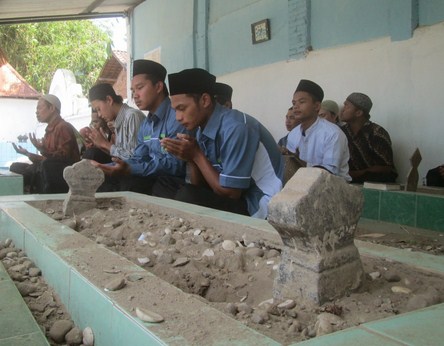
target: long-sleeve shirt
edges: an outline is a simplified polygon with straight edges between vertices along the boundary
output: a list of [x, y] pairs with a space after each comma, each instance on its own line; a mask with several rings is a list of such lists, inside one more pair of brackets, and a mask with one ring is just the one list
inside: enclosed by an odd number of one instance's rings
[[377, 165], [384, 166], [388, 166], [392, 168], [393, 172], [396, 172], [394, 164], [392, 146], [390, 137], [387, 131], [381, 126], [370, 121], [367, 121], [357, 134], [353, 135], [350, 126], [346, 123], [341, 127], [345, 134], [348, 140], [350, 155], [349, 166], [351, 171], [362, 170]]
[[126, 104], [123, 104], [115, 120], [115, 131], [116, 135], [115, 139], [115, 143], [111, 145], [110, 155], [126, 160], [132, 155], [138, 143], [137, 139], [137, 135], [141, 124], [145, 118], [145, 116], [142, 112], [131, 107]]
[[293, 153], [299, 152], [300, 159], [306, 162], [308, 167], [321, 166], [325, 168], [335, 175], [343, 177], [347, 181], [352, 181], [348, 173], [349, 169], [348, 165], [349, 155], [349, 151], [346, 137], [338, 126], [322, 118], [318, 118], [307, 130], [303, 131], [301, 125], [296, 126], [288, 135], [287, 149]]
[[186, 129], [175, 119], [175, 112], [171, 105], [170, 98], [165, 98], [156, 111], [148, 114], [148, 117], [143, 121], [138, 134], [138, 145], [134, 151], [134, 153], [126, 162], [131, 166], [131, 175], [144, 176], [154, 176], [167, 175], [184, 177], [185, 173], [185, 162], [166, 152], [160, 147], [160, 140], [165, 137], [176, 138], [178, 133], [187, 133]]
[[42, 147], [40, 150], [41, 155], [47, 158], [53, 158], [65, 160], [70, 163], [74, 163], [80, 160], [79, 148], [73, 126], [60, 117], [59, 117], [53, 122], [47, 125], [44, 136], [42, 140]]

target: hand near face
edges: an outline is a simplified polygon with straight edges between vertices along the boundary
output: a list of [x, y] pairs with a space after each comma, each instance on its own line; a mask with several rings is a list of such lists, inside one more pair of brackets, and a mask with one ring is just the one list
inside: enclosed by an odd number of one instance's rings
[[168, 152], [180, 159], [186, 161], [193, 161], [195, 156], [200, 150], [200, 149], [195, 138], [185, 134], [177, 133], [177, 139], [165, 138], [161, 140], [161, 146]]
[[94, 128], [91, 128], [91, 130], [88, 136], [95, 146], [101, 148], [107, 145], [108, 143], [108, 141], [101, 132]]
[[80, 130], [79, 132], [82, 137], [84, 141], [85, 145], [86, 148], [90, 148], [94, 147], [94, 144], [90, 138], [91, 130], [89, 127], [85, 127], [81, 129]]

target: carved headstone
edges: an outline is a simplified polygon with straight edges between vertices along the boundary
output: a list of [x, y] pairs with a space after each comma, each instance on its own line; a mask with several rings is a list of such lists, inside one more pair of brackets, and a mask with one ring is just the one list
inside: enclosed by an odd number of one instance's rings
[[63, 211], [66, 216], [71, 216], [85, 211], [94, 208], [96, 204], [95, 194], [98, 188], [104, 182], [104, 174], [102, 170], [93, 166], [90, 161], [84, 159], [64, 169], [63, 176], [69, 187], [69, 191], [63, 203]]
[[421, 161], [422, 161], [422, 157], [418, 148], [417, 147], [410, 159], [411, 166], [412, 166], [408, 174], [407, 178], [407, 182], [405, 187], [405, 191], [409, 191], [416, 192], [417, 190], [419, 178], [418, 168]]
[[342, 296], [347, 292], [358, 288], [361, 284], [364, 277], [364, 273], [359, 253], [354, 243], [354, 234], [363, 206], [363, 196], [360, 188], [348, 184], [341, 178], [333, 175], [319, 168], [300, 168], [296, 173], [287, 183], [283, 190], [272, 198], [269, 205], [268, 222], [279, 232], [284, 244], [282, 257], [277, 276], [274, 283], [273, 292], [274, 297], [278, 299], [295, 299], [311, 304], [321, 304], [332, 299]]

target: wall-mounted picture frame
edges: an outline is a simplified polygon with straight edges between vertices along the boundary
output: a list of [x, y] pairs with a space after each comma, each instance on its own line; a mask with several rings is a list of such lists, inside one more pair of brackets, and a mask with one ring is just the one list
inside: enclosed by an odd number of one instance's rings
[[252, 42], [254, 44], [255, 44], [263, 42], [270, 40], [271, 36], [270, 29], [270, 23], [269, 19], [264, 19], [262, 20], [251, 24]]

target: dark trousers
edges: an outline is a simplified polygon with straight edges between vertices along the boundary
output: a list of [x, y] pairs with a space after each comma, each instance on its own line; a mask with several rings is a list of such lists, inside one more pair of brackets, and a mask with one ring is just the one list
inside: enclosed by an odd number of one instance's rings
[[93, 160], [103, 164], [112, 162], [112, 160], [111, 156], [98, 148], [92, 147], [94, 148], [89, 148], [84, 151], [81, 158], [86, 159]]
[[150, 195], [152, 195], [152, 189], [157, 179], [153, 177], [147, 177], [133, 176], [129, 176], [121, 176], [117, 177], [105, 176], [105, 180], [102, 184], [97, 191], [100, 192], [130, 191]]
[[40, 162], [35, 163], [31, 164], [20, 162], [13, 162], [10, 167], [10, 171], [19, 174], [23, 175], [24, 193], [41, 193], [42, 189], [40, 174]]
[[175, 177], [165, 177], [159, 177], [153, 187], [153, 196], [167, 198], [198, 205], [215, 209], [245, 215], [249, 215], [246, 201], [243, 197], [239, 199], [232, 199], [218, 195], [208, 188], [185, 183], [183, 179]]
[[64, 160], [49, 158], [42, 161], [31, 164], [16, 162], [11, 165], [10, 170], [15, 173], [22, 174], [24, 179], [24, 187], [31, 193], [40, 193], [44, 194], [57, 193], [64, 193], [68, 192], [69, 188], [63, 177], [63, 170], [72, 163]]
[[394, 183], [395, 182], [397, 177], [397, 173], [395, 172], [383, 173], [375, 173], [369, 172], [355, 179], [353, 179], [352, 183], [364, 183], [365, 181], [372, 182], [390, 183]]

